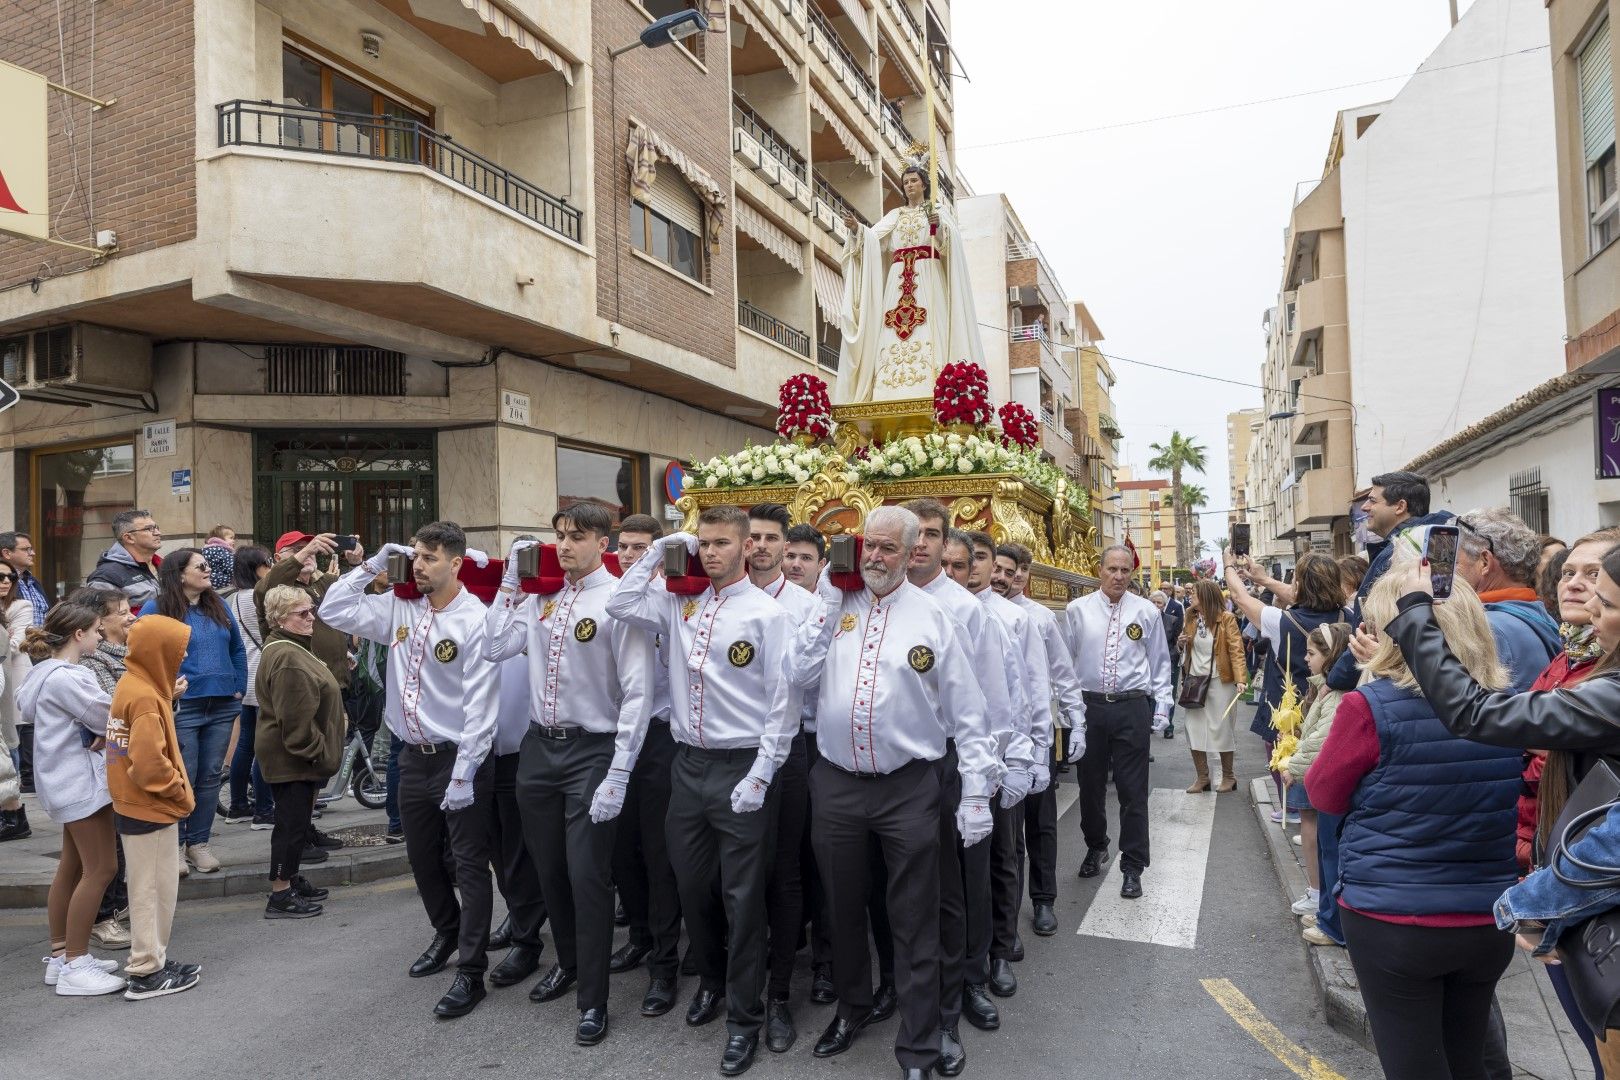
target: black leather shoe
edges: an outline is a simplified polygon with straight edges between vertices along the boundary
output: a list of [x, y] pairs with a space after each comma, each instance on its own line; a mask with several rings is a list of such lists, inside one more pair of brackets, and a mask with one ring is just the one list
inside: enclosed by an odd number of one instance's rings
[[555, 963], [543, 978], [530, 990], [529, 999], [537, 1003], [543, 1003], [559, 998], [576, 984], [576, 971], [569, 969], [563, 969]]
[[433, 1011], [435, 1015], [441, 1018], [454, 1018], [466, 1015], [487, 995], [483, 980], [480, 976], [463, 972], [457, 974], [450, 989], [435, 1006]]
[[291, 888], [300, 896], [309, 901], [316, 902], [326, 900], [329, 895], [329, 890], [313, 886], [302, 874], [295, 875], [290, 881]]
[[790, 1049], [796, 1040], [797, 1033], [787, 998], [768, 1000], [766, 1010], [766, 1046], [771, 1053], [784, 1053]]
[[1143, 895], [1140, 870], [1124, 870], [1120, 894], [1122, 898], [1133, 899], [1139, 898]]
[[1088, 878], [1096, 876], [1108, 862], [1108, 852], [1106, 848], [1088, 850], [1078, 872], [1078, 878]]
[[[509, 914], [502, 922], [490, 935], [487, 946], [488, 950], [503, 950], [509, 948], [512, 942], [512, 924]], [[496, 986], [503, 985], [497, 982]]]
[[616, 926], [623, 927], [629, 925], [630, 919], [621, 900], [616, 904], [615, 911], [614, 922]]
[[613, 973], [620, 973], [632, 970], [640, 966], [651, 950], [651, 945], [639, 945], [632, 942], [625, 945], [611, 954], [609, 964], [609, 970]]
[[897, 1008], [897, 991], [894, 982], [885, 981], [880, 983], [875, 993], [869, 1023], [881, 1023], [893, 1016]]
[[665, 1014], [673, 1008], [676, 998], [676, 985], [673, 979], [653, 977], [650, 981], [639, 1011], [643, 1017], [657, 1017]]
[[593, 1046], [601, 1042], [606, 1036], [608, 1027], [607, 1014], [605, 1006], [581, 1010], [576, 1035], [576, 1044], [583, 1046]]
[[729, 1036], [722, 1057], [720, 1067], [721, 1074], [728, 1076], [740, 1075], [748, 1070], [753, 1063], [758, 1045], [758, 1036]]
[[991, 992], [997, 996], [1005, 998], [1013, 996], [1017, 990], [1017, 980], [1009, 961], [1004, 959], [999, 959], [991, 961], [991, 975], [988, 985]]
[[457, 948], [457, 939], [454, 935], [436, 934], [431, 941], [424, 952], [409, 968], [409, 976], [414, 977], [424, 977], [442, 971]]
[[870, 1010], [862, 1013], [857, 1013], [848, 1019], [835, 1016], [813, 1049], [813, 1057], [826, 1058], [842, 1054], [850, 1048], [857, 1032], [871, 1022], [872, 1014]]
[[706, 1025], [719, 1017], [722, 1007], [722, 995], [717, 991], [700, 988], [695, 994], [689, 1006], [686, 1016], [686, 1024], [694, 1027]]
[[952, 1077], [960, 1075], [964, 1071], [966, 1060], [965, 1050], [956, 1030], [952, 1029], [942, 1029], [940, 1033], [941, 1047], [941, 1055], [936, 1068], [941, 1076]]
[[1053, 905], [1049, 903], [1036, 903], [1034, 907], [1032, 922], [1032, 929], [1038, 936], [1051, 936], [1055, 934], [1058, 928]]
[[831, 968], [829, 964], [819, 964], [814, 966], [811, 991], [811, 1000], [817, 1004], [828, 1004], [836, 1001], [836, 989], [832, 979]]
[[1023, 943], [1020, 936], [1015, 933], [1014, 943], [1008, 955], [1008, 959], [1016, 963], [1022, 962], [1025, 957], [1025, 952]]
[[993, 1031], [999, 1029], [999, 1012], [987, 993], [985, 985], [981, 983], [969, 983], [964, 986], [962, 1008], [962, 1014], [973, 1026], [985, 1031]]
[[902, 1067], [902, 1080], [928, 1080], [929, 1076], [928, 1070], [914, 1067], [910, 1068]]
[[538, 969], [539, 959], [543, 950], [543, 945], [531, 946], [517, 945], [512, 947], [500, 963], [490, 972], [489, 981], [492, 986], [500, 988], [516, 985], [535, 973]]

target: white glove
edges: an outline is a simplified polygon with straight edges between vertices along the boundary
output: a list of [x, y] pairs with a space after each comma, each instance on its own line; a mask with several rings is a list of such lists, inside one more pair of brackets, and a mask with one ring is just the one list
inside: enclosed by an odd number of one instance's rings
[[518, 540], [513, 543], [504, 564], [501, 588], [516, 591], [519, 585], [518, 556], [522, 551], [538, 546], [538, 541], [528, 540]]
[[382, 573], [387, 568], [387, 560], [391, 555], [400, 554], [410, 558], [414, 558], [415, 552], [413, 547], [395, 543], [386, 543], [362, 565], [373, 575]]
[[963, 796], [955, 816], [958, 832], [964, 846], [970, 846], [986, 839], [992, 831], [992, 820], [988, 796]]
[[489, 555], [485, 552], [479, 549], [467, 548], [464, 553], [464, 557], [473, 561], [476, 566], [481, 569], [488, 566], [490, 559]]
[[1066, 761], [1070, 763], [1077, 762], [1084, 756], [1087, 744], [1086, 739], [1086, 727], [1084, 723], [1077, 723], [1068, 730], [1069, 747]]
[[830, 609], [838, 609], [843, 603], [844, 591], [830, 581], [830, 571], [824, 569], [819, 576], [815, 591], [818, 598]]
[[630, 775], [627, 771], [620, 769], [610, 769], [594, 793], [589, 811], [591, 820], [595, 823], [601, 823], [614, 819], [622, 811]]
[[1151, 730], [1154, 734], [1162, 733], [1168, 726], [1170, 722], [1168, 715], [1156, 714], [1154, 717]]
[[1032, 788], [1033, 778], [1031, 772], [1018, 768], [1010, 768], [1002, 781], [1000, 802], [1003, 809], [1009, 809], [1015, 806], [1029, 794]]
[[731, 796], [731, 806], [734, 813], [742, 814], [757, 811], [763, 807], [769, 786], [767, 782], [750, 774], [737, 784]]
[[446, 793], [440, 808], [445, 811], [451, 813], [462, 810], [472, 805], [475, 793], [474, 784], [471, 780], [460, 781], [453, 780], [447, 786]]
[[653, 546], [661, 555], [662, 551], [677, 544], [684, 545], [689, 554], [696, 554], [699, 549], [698, 539], [694, 535], [683, 532], [673, 532], [658, 539]]
[[1045, 792], [1050, 785], [1051, 781], [1050, 767], [1046, 764], [1043, 755], [1043, 760], [1035, 765], [1031, 771], [1032, 781], [1029, 794], [1036, 795]]

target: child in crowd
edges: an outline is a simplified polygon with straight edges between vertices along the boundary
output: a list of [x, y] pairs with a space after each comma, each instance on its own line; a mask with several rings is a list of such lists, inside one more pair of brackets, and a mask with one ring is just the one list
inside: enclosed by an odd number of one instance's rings
[[[1306, 658], [1310, 673], [1310, 689], [1303, 707], [1305, 714], [1296, 751], [1289, 758], [1283, 771], [1288, 811], [1299, 813], [1301, 845], [1309, 884], [1308, 892], [1293, 904], [1293, 912], [1305, 919], [1304, 939], [1315, 945], [1341, 945], [1332, 935], [1332, 926], [1325, 930], [1318, 926], [1318, 915], [1325, 892], [1330, 903], [1337, 872], [1336, 837], [1324, 837], [1318, 812], [1310, 805], [1303, 781], [1306, 772], [1317, 756], [1329, 732], [1336, 709], [1344, 694], [1325, 685], [1325, 673], [1331, 670], [1349, 643], [1350, 627], [1345, 622], [1320, 625], [1307, 636]], [[1332, 848], [1324, 858], [1324, 839]], [[1332, 881], [1324, 876], [1324, 871], [1331, 871]]]

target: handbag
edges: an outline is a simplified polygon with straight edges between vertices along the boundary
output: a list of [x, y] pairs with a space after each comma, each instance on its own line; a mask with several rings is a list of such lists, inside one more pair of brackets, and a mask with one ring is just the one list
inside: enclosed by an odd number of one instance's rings
[[[1620, 1025], [1620, 936], [1620, 906], [1592, 916], [1562, 932], [1557, 945], [1565, 976], [1582, 1015], [1593, 1031], [1601, 1032]], [[1554, 825], [1551, 835], [1555, 838], [1548, 867], [1560, 882], [1583, 889], [1611, 889], [1620, 887], [1620, 868], [1589, 863], [1572, 855], [1568, 849], [1595, 824], [1605, 818], [1620, 799], [1620, 777], [1608, 760], [1600, 760], [1580, 782]], [[1564, 873], [1562, 863], [1598, 877], [1577, 880]]]
[[1207, 674], [1196, 676], [1183, 676], [1182, 683], [1177, 703], [1181, 707], [1193, 709], [1204, 708], [1210, 687], [1211, 676]]

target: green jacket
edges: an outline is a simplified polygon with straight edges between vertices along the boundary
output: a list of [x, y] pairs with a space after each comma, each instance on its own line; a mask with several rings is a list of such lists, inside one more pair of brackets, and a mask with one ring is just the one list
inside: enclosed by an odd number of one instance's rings
[[[254, 589], [254, 604], [257, 611], [262, 640], [267, 642], [272, 630], [265, 617], [264, 599], [269, 590], [280, 585], [289, 585], [303, 589], [311, 598], [318, 609], [329, 587], [338, 580], [337, 575], [317, 573], [306, 583], [297, 580], [303, 568], [299, 560], [288, 557], [275, 564]], [[328, 626], [317, 618], [314, 630], [312, 651], [327, 667], [340, 688], [347, 688], [351, 680], [348, 655], [349, 636]]]
[[266, 783], [302, 781], [324, 782], [336, 773], [341, 761], [345, 728], [342, 692], [325, 665], [310, 650], [311, 640], [276, 630], [266, 640], [256, 678], [259, 709], [255, 733], [255, 756]]

